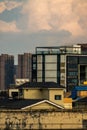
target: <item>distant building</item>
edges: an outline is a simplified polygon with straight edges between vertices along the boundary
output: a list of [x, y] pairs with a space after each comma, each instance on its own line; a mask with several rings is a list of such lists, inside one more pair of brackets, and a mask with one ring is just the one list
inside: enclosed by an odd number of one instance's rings
[[18, 66], [17, 70], [18, 68], [18, 73], [16, 78], [23, 79], [24, 79], [28, 78], [30, 82], [31, 80], [31, 76], [32, 72], [31, 74], [32, 68], [31, 70], [32, 66], [32, 54], [28, 53], [23, 53], [25, 54], [19, 54], [18, 57]]
[[11, 55], [6, 54], [2, 54], [1, 56], [0, 54], [0, 90], [4, 90], [8, 88], [9, 86], [9, 85], [14, 83], [14, 57]]
[[30, 81], [29, 80], [28, 78], [26, 79], [15, 79], [15, 85], [18, 86], [23, 84]]
[[86, 82], [87, 78], [87, 51], [86, 53], [87, 48], [87, 44], [76, 44], [78, 45], [68, 46], [50, 47], [36, 47], [36, 52], [32, 57], [32, 81], [35, 82], [50, 82], [52, 81], [58, 83], [58, 85], [60, 85], [65, 86], [67, 91], [71, 91], [74, 86], [78, 85], [82, 85], [85, 80]]

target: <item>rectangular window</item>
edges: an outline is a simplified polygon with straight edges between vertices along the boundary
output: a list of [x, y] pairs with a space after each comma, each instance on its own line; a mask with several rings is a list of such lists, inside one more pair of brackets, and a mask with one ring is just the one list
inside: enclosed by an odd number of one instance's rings
[[55, 95], [55, 100], [61, 100], [61, 95]]
[[45, 58], [45, 62], [48, 63], [57, 63], [57, 55], [46, 55]]

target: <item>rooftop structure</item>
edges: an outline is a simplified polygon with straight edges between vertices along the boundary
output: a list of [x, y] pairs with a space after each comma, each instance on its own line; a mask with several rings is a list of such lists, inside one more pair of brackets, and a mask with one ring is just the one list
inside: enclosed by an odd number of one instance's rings
[[26, 88], [30, 89], [28, 88], [43, 88], [41, 89], [47, 88], [45, 89], [50, 88], [58, 88], [56, 89], [60, 88], [58, 89], [64, 89], [64, 87], [63, 86], [59, 86], [57, 83], [53, 82], [27, 82], [15, 88], [23, 89]]
[[36, 47], [36, 54], [65, 54], [63, 53], [68, 54], [82, 54], [81, 51], [81, 46], [79, 45], [75, 46], [58, 46], [44, 47]]

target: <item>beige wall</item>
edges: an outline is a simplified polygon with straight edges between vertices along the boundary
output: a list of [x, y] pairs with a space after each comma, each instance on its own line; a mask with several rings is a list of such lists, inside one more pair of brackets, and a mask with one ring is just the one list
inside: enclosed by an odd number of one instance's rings
[[32, 106], [32, 108], [28, 108], [25, 110], [40, 110], [38, 109], [43, 110], [58, 110], [58, 108], [48, 103], [44, 102], [45, 103], [41, 103], [38, 105]]
[[64, 108], [67, 109], [72, 109], [72, 103], [64, 103]]
[[[51, 101], [57, 104], [62, 105], [63, 105], [63, 97], [64, 99], [63, 95], [64, 95], [63, 89], [37, 89], [33, 88], [35, 89], [25, 89], [23, 90], [24, 92], [23, 91], [24, 95], [24, 99], [46, 99]], [[62, 99], [60, 100], [55, 100], [55, 95], [61, 95]]]
[[58, 112], [54, 111], [49, 112], [45, 111], [41, 112], [37, 111], [34, 112], [30, 111], [32, 112], [26, 111], [12, 111], [8, 110], [10, 111], [0, 111], [0, 129], [3, 130], [5, 127], [6, 129], [6, 121], [9, 125], [9, 123], [13, 125], [10, 125], [10, 128], [13, 129], [17, 129], [18, 126], [20, 130], [21, 129], [29, 129], [27, 130], [32, 129], [72, 129], [70, 128], [74, 129], [79, 130], [77, 129], [86, 128], [87, 130], [87, 127], [83, 126], [83, 120], [87, 120], [87, 112], [68, 112], [62, 111]]
[[[63, 97], [64, 93], [63, 89], [49, 89], [49, 100], [57, 104], [62, 105], [63, 105], [63, 101], [64, 95]], [[55, 95], [61, 95], [61, 100], [55, 100]]]
[[67, 109], [72, 109], [72, 98], [64, 98], [64, 108]]
[[33, 88], [35, 89], [25, 89], [23, 90], [24, 92], [23, 91], [24, 95], [24, 99], [48, 99], [48, 90], [46, 89], [37, 89]]
[[19, 92], [19, 90], [17, 89], [9, 89], [9, 97], [12, 97], [12, 92]]

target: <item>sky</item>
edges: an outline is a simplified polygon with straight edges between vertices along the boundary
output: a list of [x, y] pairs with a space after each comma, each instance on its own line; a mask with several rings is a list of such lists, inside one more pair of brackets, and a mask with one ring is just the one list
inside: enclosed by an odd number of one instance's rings
[[19, 54], [28, 53], [35, 53], [35, 47], [40, 46], [53, 46], [70, 45], [80, 43], [86, 43], [87, 41], [87, 0], [0, 0], [0, 54], [8, 54], [13, 55], [17, 58], [18, 53]]

